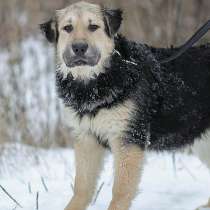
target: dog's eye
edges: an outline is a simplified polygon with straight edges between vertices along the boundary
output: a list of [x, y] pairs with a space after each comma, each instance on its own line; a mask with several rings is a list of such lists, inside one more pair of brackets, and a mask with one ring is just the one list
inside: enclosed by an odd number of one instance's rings
[[93, 32], [97, 30], [97, 29], [101, 27], [99, 26], [94, 24], [90, 24], [88, 27], [89, 31]]
[[67, 32], [68, 33], [69, 33], [73, 30], [73, 26], [71, 25], [67, 25], [63, 27], [63, 30]]

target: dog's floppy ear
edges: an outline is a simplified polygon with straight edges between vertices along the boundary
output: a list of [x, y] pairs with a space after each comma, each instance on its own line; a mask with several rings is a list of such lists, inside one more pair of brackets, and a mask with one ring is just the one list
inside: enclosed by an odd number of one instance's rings
[[118, 9], [108, 9], [104, 8], [103, 11], [105, 27], [105, 30], [110, 37], [114, 36], [117, 32], [119, 30], [122, 20], [122, 10]]
[[49, 42], [53, 43], [57, 41], [58, 36], [57, 25], [56, 21], [52, 18], [50, 20], [44, 23], [40, 24], [40, 28], [43, 33]]

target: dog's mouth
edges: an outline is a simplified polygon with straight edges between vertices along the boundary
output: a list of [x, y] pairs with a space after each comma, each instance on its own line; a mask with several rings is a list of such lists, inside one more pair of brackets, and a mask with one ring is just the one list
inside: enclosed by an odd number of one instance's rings
[[71, 58], [67, 58], [64, 56], [63, 58], [65, 63], [67, 67], [71, 68], [79, 66], [93, 66], [97, 65], [99, 61], [101, 56], [99, 55], [97, 56], [91, 57], [87, 57], [75, 56]]
[[91, 47], [90, 46], [88, 50], [85, 54], [81, 55], [75, 55], [75, 53], [72, 53], [71, 47], [67, 47], [62, 56], [63, 56], [63, 60], [65, 64], [68, 68], [71, 68], [79, 66], [93, 66], [97, 65], [101, 57], [101, 53], [100, 52], [97, 48]]
[[77, 66], [88, 65], [88, 60], [84, 58], [76, 58], [72, 63], [72, 65]]

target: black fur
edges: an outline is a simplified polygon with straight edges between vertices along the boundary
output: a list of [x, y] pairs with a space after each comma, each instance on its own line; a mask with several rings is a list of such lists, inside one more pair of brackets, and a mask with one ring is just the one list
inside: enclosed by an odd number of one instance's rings
[[[74, 81], [70, 73], [66, 79], [58, 70], [56, 79], [59, 96], [63, 99], [66, 105], [73, 107], [81, 118], [87, 114], [94, 117], [101, 108], [110, 108], [128, 99], [132, 100], [137, 105], [137, 109], [125, 132], [124, 139], [126, 144], [137, 144], [143, 149], [149, 149], [158, 151], [163, 150], [173, 150], [193, 143], [195, 138], [200, 136], [206, 129], [210, 127], [210, 46], [196, 47], [189, 50], [183, 56], [169, 63], [160, 66], [158, 60], [173, 54], [178, 49], [158, 49], [128, 41], [119, 35], [115, 40], [115, 49], [119, 51], [121, 55], [113, 54], [110, 59], [110, 67], [103, 73], [86, 83], [79, 80]], [[138, 64], [136, 65], [126, 61], [133, 61]]]
[[57, 21], [53, 20], [54, 19], [50, 19], [50, 20], [44, 23], [40, 24], [40, 28], [41, 30], [44, 34], [48, 41], [52, 43], [57, 42], [58, 38], [58, 32], [57, 25]]
[[118, 9], [105, 9], [105, 7], [102, 11], [102, 13], [104, 17], [105, 31], [109, 37], [113, 37], [118, 31], [120, 27], [122, 20], [122, 10]]
[[[151, 123], [151, 139], [152, 143], [150, 148], [159, 149], [172, 149], [193, 143], [195, 138], [200, 137], [205, 130], [210, 127], [210, 46], [208, 44], [204, 46], [191, 48], [184, 54], [177, 59], [161, 66], [162, 81], [161, 84], [162, 93], [161, 98], [160, 109]], [[164, 57], [167, 57], [175, 53], [178, 49], [159, 49], [151, 48], [152, 53], [156, 56], [157, 60], [159, 60]]]

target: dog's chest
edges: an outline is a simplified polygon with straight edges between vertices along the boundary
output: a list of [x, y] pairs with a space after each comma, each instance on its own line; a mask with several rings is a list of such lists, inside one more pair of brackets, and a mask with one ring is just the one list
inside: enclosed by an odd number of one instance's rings
[[123, 132], [126, 128], [128, 124], [129, 118], [130, 120], [135, 109], [135, 107], [133, 103], [129, 100], [128, 100], [121, 104], [108, 109], [104, 108], [98, 111], [98, 112], [95, 116], [85, 115], [81, 118], [79, 118], [77, 114], [74, 110], [69, 107], [65, 107], [65, 119], [66, 119], [69, 126], [73, 128], [73, 132], [76, 136], [82, 133], [91, 133], [95, 135], [101, 139], [103, 141], [111, 140], [114, 139], [119, 138], [123, 136]]

